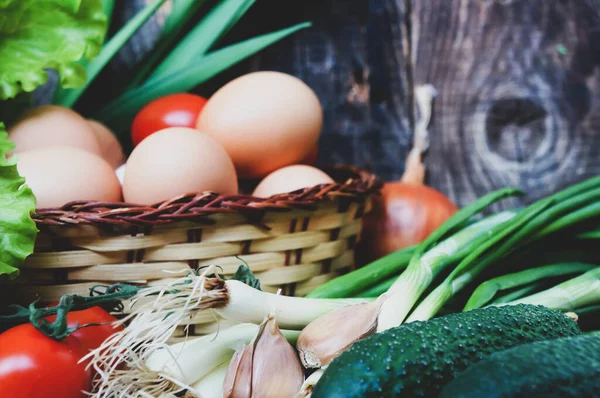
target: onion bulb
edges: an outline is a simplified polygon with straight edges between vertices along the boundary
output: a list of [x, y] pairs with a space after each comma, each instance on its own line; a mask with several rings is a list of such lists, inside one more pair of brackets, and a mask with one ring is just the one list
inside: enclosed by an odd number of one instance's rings
[[373, 197], [373, 207], [371, 212], [365, 215], [363, 222], [363, 229], [361, 243], [358, 252], [360, 263], [369, 262], [401, 249], [421, 242], [458, 210], [455, 204], [440, 192], [424, 184], [425, 168], [422, 162], [422, 154], [427, 146], [427, 132], [426, 128], [429, 121], [431, 101], [435, 92], [432, 86], [420, 86], [415, 94], [421, 113], [421, 117], [415, 129], [415, 140], [414, 145], [407, 158], [405, 172], [400, 180], [384, 184], [381, 195]]

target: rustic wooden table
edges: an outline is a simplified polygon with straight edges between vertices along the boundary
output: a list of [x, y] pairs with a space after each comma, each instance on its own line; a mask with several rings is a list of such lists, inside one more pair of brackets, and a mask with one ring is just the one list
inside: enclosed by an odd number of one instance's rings
[[[434, 106], [434, 117], [429, 129], [432, 142], [427, 157], [428, 183], [463, 206], [490, 190], [510, 185], [522, 187], [529, 193], [523, 202], [529, 202], [569, 184], [600, 172], [600, 103], [596, 100], [600, 92], [600, 0], [377, 0], [259, 0], [227, 38], [230, 42], [302, 21], [313, 21], [313, 27], [298, 33], [237, 66], [196, 90], [207, 96], [227, 80], [251, 70], [279, 70], [299, 76], [317, 92], [325, 111], [325, 124], [321, 144], [321, 162], [341, 162], [370, 167], [387, 180], [401, 177], [414, 123], [412, 92], [416, 84], [433, 83], [439, 94]], [[129, 68], [150, 49], [159, 24], [152, 20], [111, 66], [114, 71]], [[117, 10], [122, 20], [127, 18], [147, 0], [122, 0]], [[117, 85], [121, 74], [107, 71], [103, 78]], [[519, 204], [507, 201], [495, 209]]]

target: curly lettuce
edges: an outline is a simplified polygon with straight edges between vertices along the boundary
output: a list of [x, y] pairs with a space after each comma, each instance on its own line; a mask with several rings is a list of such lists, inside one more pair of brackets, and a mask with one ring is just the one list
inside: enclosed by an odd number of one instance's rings
[[76, 88], [82, 86], [86, 80], [85, 68], [76, 62], [84, 58], [90, 60], [98, 54], [102, 47], [107, 28], [107, 16], [103, 13], [102, 0], [0, 0], [0, 99], [11, 99], [21, 92], [30, 92], [47, 81], [48, 75], [45, 69], [50, 68], [58, 71], [61, 85], [66, 88]]
[[19, 175], [16, 164], [16, 156], [7, 159], [7, 154], [14, 149], [14, 144], [8, 140], [8, 136], [3, 123], [0, 123], [0, 279], [4, 274], [10, 279], [16, 278], [19, 273], [18, 267], [34, 250], [34, 246], [38, 230], [31, 216], [36, 207], [36, 199], [31, 189], [25, 185], [25, 179]]

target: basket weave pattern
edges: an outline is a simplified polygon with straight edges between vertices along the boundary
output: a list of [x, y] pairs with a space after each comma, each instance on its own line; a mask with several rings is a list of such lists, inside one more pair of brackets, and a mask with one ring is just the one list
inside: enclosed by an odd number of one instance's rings
[[66, 293], [88, 295], [91, 286], [121, 282], [147, 284], [160, 279], [183, 276], [191, 269], [210, 264], [219, 265], [226, 276], [235, 272], [243, 260], [260, 280], [263, 290], [273, 292], [282, 287], [284, 294], [302, 296], [326, 281], [354, 267], [353, 249], [361, 230], [361, 218], [369, 205], [369, 196], [381, 187], [380, 180], [368, 172], [351, 167], [339, 167], [326, 170], [337, 182], [263, 199], [243, 195], [221, 196], [215, 193], [189, 194], [151, 206], [141, 206], [122, 203], [72, 202], [58, 209], [39, 209], [33, 217], [40, 230], [34, 252], [21, 267], [21, 277], [1, 290], [10, 295], [10, 301], [25, 304], [39, 298], [41, 303], [56, 300]]

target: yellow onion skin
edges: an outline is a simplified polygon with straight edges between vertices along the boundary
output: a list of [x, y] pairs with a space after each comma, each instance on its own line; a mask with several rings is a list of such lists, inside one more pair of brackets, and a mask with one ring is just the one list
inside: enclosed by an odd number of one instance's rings
[[398, 181], [384, 184], [381, 195], [373, 197], [373, 209], [363, 218], [363, 228], [361, 241], [357, 250], [357, 262], [363, 264], [412, 245], [420, 243], [458, 210], [455, 204], [443, 194], [433, 188], [420, 184], [414, 184]]

